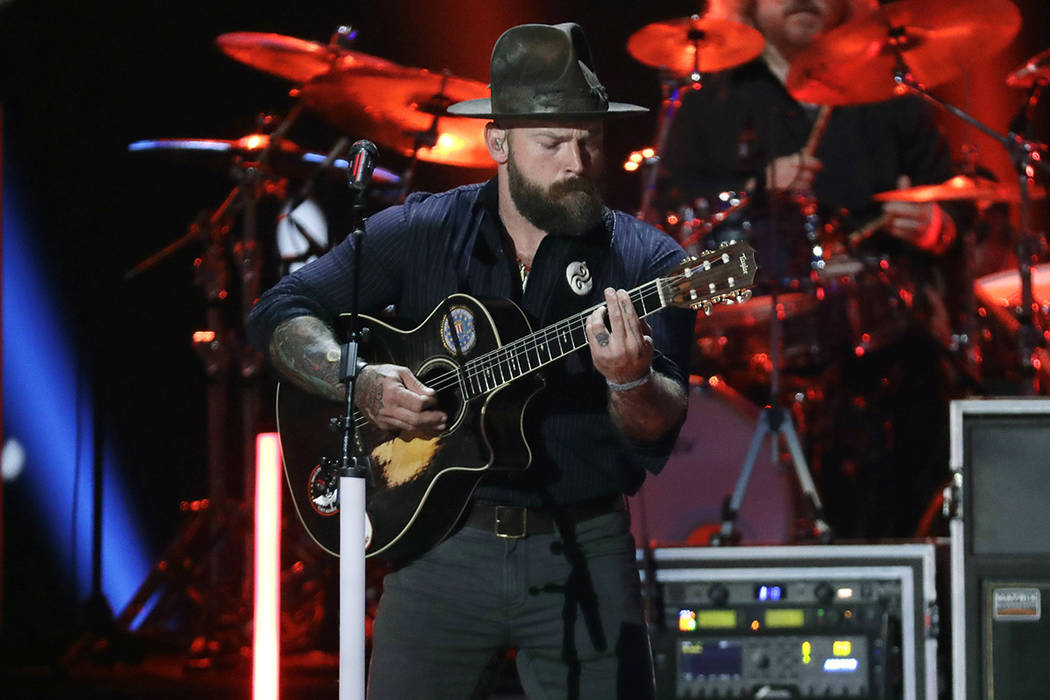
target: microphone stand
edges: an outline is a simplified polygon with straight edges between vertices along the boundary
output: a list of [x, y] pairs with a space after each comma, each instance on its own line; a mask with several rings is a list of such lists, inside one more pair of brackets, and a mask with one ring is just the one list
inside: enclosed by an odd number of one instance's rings
[[336, 421], [342, 426], [342, 453], [338, 471], [339, 477], [340, 558], [339, 573], [339, 700], [363, 699], [365, 695], [365, 594], [366, 504], [366, 483], [370, 470], [368, 455], [352, 456], [352, 442], [356, 427], [354, 423], [354, 392], [359, 372], [358, 354], [360, 341], [366, 336], [367, 329], [358, 329], [361, 256], [364, 234], [364, 187], [352, 186], [355, 196], [352, 237], [354, 246], [353, 278], [348, 340], [342, 345], [340, 379], [346, 383], [346, 403], [344, 417]]

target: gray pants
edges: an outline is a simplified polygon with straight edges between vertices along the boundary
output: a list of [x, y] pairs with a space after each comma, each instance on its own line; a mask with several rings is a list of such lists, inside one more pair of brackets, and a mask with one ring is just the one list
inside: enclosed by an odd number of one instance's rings
[[531, 700], [576, 699], [580, 700], [651, 699], [654, 695], [651, 656], [641, 603], [640, 586], [627, 514], [617, 511], [574, 525], [571, 532], [507, 540], [487, 531], [466, 527], [406, 567], [387, 575], [375, 623], [368, 696], [372, 700], [402, 700], [410, 698], [461, 700], [481, 696], [480, 679], [496, 652], [515, 647], [518, 672], [523, 688]]

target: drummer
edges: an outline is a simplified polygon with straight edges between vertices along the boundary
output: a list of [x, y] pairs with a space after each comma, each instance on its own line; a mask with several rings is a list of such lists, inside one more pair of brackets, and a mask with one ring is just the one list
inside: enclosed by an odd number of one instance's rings
[[[938, 203], [889, 202], [879, 207], [871, 203], [872, 194], [914, 185], [942, 182], [951, 176], [950, 152], [927, 107], [917, 98], [903, 98], [881, 103], [840, 108], [834, 113], [813, 155], [803, 153], [819, 107], [797, 102], [784, 88], [792, 61], [823, 33], [849, 20], [851, 16], [872, 11], [872, 0], [739, 0], [740, 19], [756, 27], [767, 41], [759, 59], [706, 80], [703, 89], [687, 91], [676, 115], [663, 156], [671, 181], [688, 199], [733, 190], [754, 190], [759, 183], [770, 191], [813, 193], [827, 210], [846, 208], [852, 215], [852, 223], [860, 226], [883, 212], [887, 217], [885, 229], [893, 236], [925, 251], [942, 252], [955, 237], [955, 224]], [[742, 157], [741, 149], [753, 151], [751, 157]]]
[[[923, 290], [923, 280], [956, 236], [954, 217], [936, 203], [874, 203], [871, 195], [907, 186], [942, 182], [952, 175], [949, 148], [923, 101], [913, 97], [835, 108], [812, 156], [803, 152], [820, 107], [796, 101], [784, 87], [792, 62], [823, 33], [874, 10], [869, 0], [740, 0], [739, 19], [759, 29], [766, 41], [761, 57], [704, 80], [701, 90], [686, 90], [662, 154], [671, 184], [687, 202], [729, 190], [779, 194], [788, 202], [797, 194], [814, 196], [824, 214], [848, 211], [841, 224], [846, 233], [884, 215], [884, 226], [852, 252], [896, 255], [894, 264], [909, 270], [906, 283], [914, 335], [900, 334], [883, 348], [859, 359], [850, 344], [843, 344], [832, 374], [838, 378], [823, 387], [826, 400], [807, 427], [814, 471], [823, 493], [829, 521], [838, 536], [908, 536], [946, 469], [940, 450], [946, 447], [945, 388], [937, 385], [943, 352], [930, 338], [932, 327], [942, 343], [948, 333], [943, 304], [935, 294]], [[878, 307], [885, 299], [851, 299], [855, 306]], [[794, 232], [777, 229], [786, 242]]]

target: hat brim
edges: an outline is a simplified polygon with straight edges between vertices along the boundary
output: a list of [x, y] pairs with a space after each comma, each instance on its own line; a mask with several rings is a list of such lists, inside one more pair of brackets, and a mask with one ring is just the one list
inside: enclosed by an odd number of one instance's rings
[[595, 119], [645, 113], [650, 111], [648, 108], [627, 103], [609, 102], [607, 110], [578, 112], [536, 112], [514, 113], [493, 113], [490, 98], [481, 98], [458, 102], [449, 106], [447, 110], [450, 115], [472, 118], [501, 119], [555, 120], [574, 119]]

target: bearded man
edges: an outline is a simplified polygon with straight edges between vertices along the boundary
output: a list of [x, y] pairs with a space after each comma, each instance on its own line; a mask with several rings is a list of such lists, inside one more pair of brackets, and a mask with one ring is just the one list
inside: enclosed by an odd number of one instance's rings
[[[360, 277], [361, 312], [375, 313], [392, 304], [400, 317], [417, 321], [445, 312], [444, 300], [453, 292], [516, 301], [536, 329], [597, 306], [585, 322], [587, 352], [575, 353], [542, 369], [546, 388], [531, 399], [520, 427], [532, 452], [528, 470], [487, 473], [470, 498], [459, 528], [429, 551], [397, 565], [386, 578], [375, 624], [369, 698], [469, 698], [482, 691], [480, 677], [492, 658], [513, 647], [522, 686], [533, 698], [647, 698], [653, 695], [652, 669], [624, 494], [636, 493], [646, 475], [662, 469], [684, 418], [693, 314], [674, 310], [643, 320], [626, 292], [664, 274], [685, 255], [673, 240], [627, 214], [605, 207], [601, 195], [604, 119], [645, 109], [609, 101], [596, 75], [586, 39], [577, 24], [514, 26], [497, 41], [491, 59], [491, 97], [452, 105], [452, 114], [487, 119], [485, 142], [498, 170], [495, 179], [433, 195], [417, 194], [367, 220], [360, 270], [353, 267], [353, 239], [279, 282], [261, 298], [250, 317], [249, 335], [284, 378], [333, 399], [344, 395], [338, 369], [341, 348], [331, 327], [337, 314], [348, 310], [354, 274]], [[361, 370], [355, 394], [357, 407], [380, 429], [433, 435], [449, 430], [453, 420], [431, 389], [405, 366], [369, 363]], [[473, 319], [456, 317], [445, 343], [449, 356], [470, 350]]]

